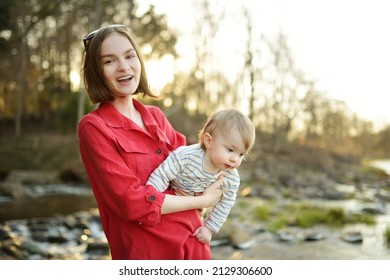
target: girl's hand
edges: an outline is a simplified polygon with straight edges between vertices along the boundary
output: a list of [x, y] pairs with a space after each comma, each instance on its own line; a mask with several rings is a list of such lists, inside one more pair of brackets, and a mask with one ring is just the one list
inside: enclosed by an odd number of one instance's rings
[[224, 176], [221, 174], [216, 181], [207, 187], [203, 193], [202, 196], [205, 200], [206, 205], [204, 206], [205, 208], [209, 207], [213, 207], [215, 204], [219, 202], [222, 196], [223, 192], [222, 187]]

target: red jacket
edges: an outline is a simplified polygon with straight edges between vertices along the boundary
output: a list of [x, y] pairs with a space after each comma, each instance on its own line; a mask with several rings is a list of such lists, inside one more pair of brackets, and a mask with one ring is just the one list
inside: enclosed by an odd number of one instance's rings
[[161, 206], [165, 197], [165, 193], [159, 193], [151, 186], [144, 186], [151, 173], [167, 156], [170, 152], [180, 146], [185, 145], [185, 137], [174, 130], [160, 109], [153, 106], [144, 106], [140, 102], [133, 100], [135, 106], [142, 116], [144, 124], [148, 132], [141, 129], [134, 123], [116, 110], [111, 103], [104, 103], [81, 119], [78, 126], [79, 149], [99, 210], [103, 228], [111, 249], [112, 259], [210, 259], [210, 250], [208, 245], [199, 242], [191, 234], [202, 224], [196, 210], [193, 210], [161, 215]]

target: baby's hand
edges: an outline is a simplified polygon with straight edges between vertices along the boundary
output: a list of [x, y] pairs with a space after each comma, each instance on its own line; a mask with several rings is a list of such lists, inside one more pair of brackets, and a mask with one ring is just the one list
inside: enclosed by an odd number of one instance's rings
[[199, 242], [204, 243], [208, 243], [211, 241], [212, 235], [212, 231], [205, 226], [200, 226], [193, 234], [198, 240]]

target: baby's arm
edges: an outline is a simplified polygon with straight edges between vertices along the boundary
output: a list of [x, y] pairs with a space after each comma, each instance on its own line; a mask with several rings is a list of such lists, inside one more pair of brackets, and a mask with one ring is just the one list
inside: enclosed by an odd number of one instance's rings
[[225, 222], [230, 211], [234, 204], [236, 198], [236, 194], [239, 186], [239, 180], [231, 180], [229, 181], [225, 179], [222, 187], [223, 193], [221, 200], [215, 205], [204, 221], [204, 225], [208, 228], [213, 232], [217, 233]]
[[169, 187], [169, 182], [176, 178], [180, 171], [180, 161], [176, 152], [174, 151], [154, 170], [147, 181], [146, 185], [151, 185], [155, 187], [160, 193], [164, 191]]

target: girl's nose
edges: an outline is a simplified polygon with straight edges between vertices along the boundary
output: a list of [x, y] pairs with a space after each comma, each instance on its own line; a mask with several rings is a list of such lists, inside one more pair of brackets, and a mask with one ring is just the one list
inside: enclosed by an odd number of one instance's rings
[[126, 60], [122, 59], [120, 60], [119, 61], [119, 67], [118, 65], [119, 70], [125, 70], [130, 69], [130, 67]]

